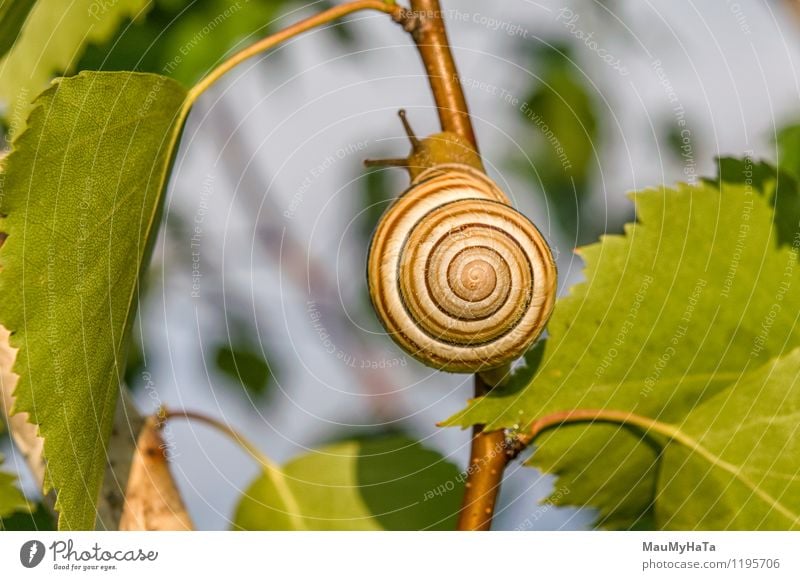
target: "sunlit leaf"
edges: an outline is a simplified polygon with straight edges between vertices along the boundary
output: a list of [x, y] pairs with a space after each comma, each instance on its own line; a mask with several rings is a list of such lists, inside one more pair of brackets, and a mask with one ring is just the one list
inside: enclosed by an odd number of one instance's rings
[[[776, 172], [757, 180], [738, 183], [728, 168], [722, 182], [648, 190], [635, 194], [638, 222], [627, 226], [625, 236], [608, 236], [580, 251], [586, 262], [586, 279], [558, 302], [548, 328], [548, 339], [529, 354], [529, 366], [519, 371], [508, 386], [473, 404], [448, 422], [464, 426], [487, 422], [490, 428], [515, 427], [522, 429], [549, 413], [580, 408], [621, 410], [677, 424], [698, 405], [731, 389], [755, 389], [764, 365], [800, 346], [800, 327], [795, 323], [800, 306], [800, 270], [797, 266], [799, 212], [796, 191], [783, 187], [776, 199]], [[570, 490], [553, 501], [598, 507], [600, 525], [627, 528], [652, 516], [661, 448], [628, 428], [607, 424], [563, 426], [540, 437], [530, 463], [560, 476], [556, 485]], [[777, 220], [775, 207], [779, 206], [783, 215]]]
[[338, 443], [307, 454], [291, 461], [280, 470], [268, 470], [251, 485], [242, 497], [236, 512], [235, 528], [252, 530], [453, 530], [463, 491], [463, 478], [454, 466], [435, 453], [408, 439], [394, 436], [384, 438]]
[[660, 465], [655, 513], [659, 527], [677, 530], [711, 529], [764, 530], [800, 529], [800, 426], [797, 419], [800, 414], [800, 350], [796, 350], [764, 366], [728, 391], [719, 394], [690, 412], [678, 426], [682, 432], [692, 437], [707, 454], [689, 446], [671, 443], [667, 446]]
[[[80, 64], [80, 68], [95, 70], [132, 70], [164, 74], [188, 85], [196, 82], [233, 49], [245, 46], [248, 41], [265, 36], [271, 31], [286, 24], [292, 17], [282, 18], [292, 4], [292, 0], [272, 0], [268, 2], [231, 2], [227, 0], [156, 0], [147, 17], [120, 29], [118, 33], [106, 42], [90, 47]], [[339, 31], [343, 26], [337, 25], [334, 30]]]
[[59, 81], [38, 98], [28, 120], [28, 129], [15, 139], [13, 150], [5, 162], [5, 186], [0, 207], [0, 230], [9, 235], [0, 251], [0, 295], [4, 296], [0, 322], [13, 332], [11, 344], [19, 349], [15, 370], [20, 377], [15, 393], [15, 412], [28, 412], [43, 438], [47, 465], [46, 488], [56, 487], [60, 529], [93, 529], [95, 505], [106, 466], [105, 452], [125, 363], [129, 332], [136, 311], [138, 278], [146, 263], [158, 228], [166, 178], [181, 128], [178, 120], [185, 96], [184, 89], [171, 80], [154, 75], [127, 73], [85, 73]]
[[125, 18], [142, 15], [149, 5], [150, 0], [118, 0], [103, 2], [96, 0], [38, 0], [29, 15], [13, 47], [0, 62], [0, 98], [6, 106], [5, 116], [13, 130], [21, 130], [30, 102], [44, 89], [53, 76], [71, 72], [88, 44], [103, 41], [111, 36]]

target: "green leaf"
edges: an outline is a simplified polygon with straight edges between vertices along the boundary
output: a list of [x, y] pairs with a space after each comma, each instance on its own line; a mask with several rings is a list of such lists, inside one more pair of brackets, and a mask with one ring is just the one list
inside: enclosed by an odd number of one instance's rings
[[[125, 385], [130, 389], [134, 389], [140, 386], [145, 381], [144, 377], [146, 370], [145, 362], [146, 358], [143, 341], [140, 332], [133, 330], [130, 341], [129, 339], [128, 351], [125, 358], [126, 362], [124, 380]], [[144, 295], [147, 284], [142, 281], [139, 286], [140, 301]], [[140, 328], [137, 324], [134, 324], [134, 329]]]
[[56, 487], [60, 529], [90, 529], [94, 526], [95, 506], [106, 465], [105, 451], [125, 363], [129, 332], [137, 303], [138, 280], [157, 232], [165, 182], [183, 121], [185, 90], [171, 80], [154, 75], [130, 73], [85, 73], [58, 81], [37, 99], [25, 132], [15, 139], [14, 149], [5, 162], [5, 186], [0, 204], [0, 230], [9, 234], [0, 252], [0, 295], [4, 296], [0, 322], [13, 332], [11, 344], [19, 349], [14, 370], [20, 377], [15, 393], [15, 412], [28, 412], [44, 440], [47, 475], [46, 487]]
[[655, 512], [658, 524], [663, 528], [681, 530], [701, 529], [772, 530], [800, 529], [800, 439], [797, 435], [800, 412], [800, 350], [796, 350], [764, 366], [728, 391], [718, 394], [690, 412], [679, 428], [705, 450], [703, 454], [685, 445], [670, 443], [666, 448], [660, 467]]
[[800, 179], [800, 125], [794, 124], [782, 128], [777, 135], [778, 159], [778, 165], [779, 169], [792, 175], [797, 179]]
[[[797, 266], [797, 225], [800, 220], [797, 204], [789, 203], [782, 223], [794, 223], [793, 246], [779, 245], [773, 205], [775, 181], [764, 180], [759, 186], [724, 181], [720, 184], [680, 185], [674, 189], [647, 190], [634, 195], [639, 222], [626, 226], [626, 236], [609, 236], [579, 252], [586, 259], [586, 279], [558, 302], [548, 328], [549, 338], [528, 355], [528, 366], [515, 375], [508, 386], [479, 401], [448, 421], [452, 425], [488, 424], [490, 428], [525, 427], [547, 414], [575, 409], [613, 409], [631, 412], [665, 422], [679, 422], [696, 406], [736, 384], [744, 384], [770, 360], [800, 346], [800, 325], [795, 324], [800, 305], [800, 270]], [[628, 428], [601, 424], [565, 426], [540, 437], [531, 464], [560, 476], [556, 486], [569, 488], [570, 494], [553, 494], [556, 502], [598, 507], [598, 525], [628, 528], [652, 516], [661, 448]]]
[[39, 0], [31, 11], [16, 42], [0, 64], [0, 98], [6, 106], [6, 116], [14, 133], [20, 131], [30, 103], [43, 89], [54, 75], [71, 72], [88, 44], [103, 41], [112, 35], [125, 18], [142, 15], [150, 4], [150, 0], [115, 0], [111, 2], [100, 2], [96, 0]]
[[0, 530], [5, 531], [55, 531], [55, 522], [51, 513], [43, 504], [39, 503], [24, 510], [19, 510], [7, 517], [0, 519]]
[[[23, 494], [16, 485], [16, 477], [8, 473], [0, 472], [0, 520], [20, 511], [25, 512], [29, 512], [29, 506]], [[4, 457], [0, 456], [0, 463], [1, 465]]]
[[[758, 162], [748, 157], [741, 159], [723, 157], [717, 159], [719, 174], [716, 180], [706, 180], [706, 182], [715, 184], [718, 188], [721, 182], [738, 183], [754, 190], [758, 193], [765, 195], [774, 209], [773, 218], [776, 229], [778, 244], [792, 245], [798, 226], [795, 216], [800, 215], [800, 197], [796, 180], [791, 173], [777, 169], [765, 161]], [[775, 182], [773, 187], [770, 182]]]
[[17, 39], [21, 29], [31, 10], [36, 2], [36, 0], [0, 0], [3, 4], [0, 4], [0, 57], [4, 56], [13, 45]]
[[423, 448], [419, 443], [396, 436], [360, 441], [350, 441], [331, 445], [291, 461], [280, 470], [267, 471], [257, 479], [244, 494], [236, 511], [234, 526], [241, 530], [454, 530], [463, 489], [463, 479], [455, 467], [436, 453]]
[[257, 395], [263, 395], [266, 391], [272, 375], [269, 365], [262, 355], [256, 352], [244, 343], [235, 347], [228, 345], [219, 345], [216, 349], [215, 361], [218, 369], [229, 378], [242, 386], [247, 390]]
[[[121, 27], [116, 35], [101, 44], [90, 46], [78, 67], [83, 70], [133, 70], [163, 74], [172, 77], [188, 86], [195, 83], [223, 58], [237, 48], [241, 48], [255, 37], [260, 38], [287, 22], [282, 17], [291, 9], [289, 0], [271, 0], [267, 2], [232, 2], [228, 0], [179, 1], [167, 0], [156, 0], [152, 10], [143, 18], [129, 26]], [[337, 25], [333, 30], [339, 30], [343, 26]]]

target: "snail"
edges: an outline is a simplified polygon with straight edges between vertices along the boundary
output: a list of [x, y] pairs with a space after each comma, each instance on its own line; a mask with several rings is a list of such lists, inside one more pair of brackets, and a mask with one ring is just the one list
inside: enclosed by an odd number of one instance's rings
[[522, 355], [540, 335], [552, 311], [555, 297], [556, 269], [549, 246], [534, 224], [510, 205], [510, 200], [484, 172], [477, 151], [457, 135], [443, 132], [419, 141], [401, 110], [400, 115], [413, 148], [409, 158], [367, 161], [368, 165], [407, 166], [412, 178], [410, 187], [390, 205], [380, 219], [370, 244], [367, 262], [369, 293], [379, 320], [391, 338], [411, 356], [426, 365], [449, 372], [477, 372], [502, 367]]

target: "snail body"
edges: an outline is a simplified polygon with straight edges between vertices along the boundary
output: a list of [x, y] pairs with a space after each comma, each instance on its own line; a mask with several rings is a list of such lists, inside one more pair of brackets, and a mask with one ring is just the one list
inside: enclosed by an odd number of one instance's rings
[[500, 367], [521, 356], [541, 333], [552, 311], [555, 296], [556, 270], [549, 247], [535, 226], [522, 214], [511, 207], [509, 199], [474, 163], [435, 163], [413, 170], [411, 187], [396, 199], [383, 215], [372, 238], [368, 258], [367, 271], [370, 295], [379, 319], [392, 339], [409, 354], [426, 365], [450, 372], [475, 372]]

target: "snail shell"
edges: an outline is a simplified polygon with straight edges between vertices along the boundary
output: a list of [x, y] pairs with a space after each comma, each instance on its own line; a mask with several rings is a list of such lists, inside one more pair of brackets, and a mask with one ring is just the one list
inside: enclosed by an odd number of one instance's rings
[[444, 163], [422, 172], [383, 215], [373, 236], [368, 259], [368, 280], [371, 299], [381, 322], [394, 341], [410, 355], [427, 365], [450, 372], [475, 372], [501, 366], [521, 356], [541, 333], [552, 311], [555, 296], [556, 270], [549, 247], [535, 226], [523, 215], [511, 207], [505, 194], [484, 174], [466, 165]]

